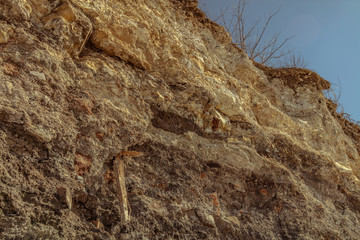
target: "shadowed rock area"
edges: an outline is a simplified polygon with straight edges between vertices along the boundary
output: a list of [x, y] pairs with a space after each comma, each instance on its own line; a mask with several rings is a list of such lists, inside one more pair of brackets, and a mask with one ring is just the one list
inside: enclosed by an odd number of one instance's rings
[[314, 72], [304, 69], [274, 69], [255, 63], [236, 47], [224, 29], [211, 21], [197, 8], [197, 1], [163, 0], [1, 0], [0, 5], [0, 239], [229, 239], [262, 240], [274, 239], [358, 240], [360, 235], [360, 127], [336, 112], [336, 104], [325, 98], [323, 92], [330, 84]]

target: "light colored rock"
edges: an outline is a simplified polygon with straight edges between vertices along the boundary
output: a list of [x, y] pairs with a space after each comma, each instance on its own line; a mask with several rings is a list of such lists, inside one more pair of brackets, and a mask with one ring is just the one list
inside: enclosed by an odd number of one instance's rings
[[2, 8], [4, 15], [2, 16], [5, 16], [9, 18], [13, 18], [20, 19], [27, 21], [30, 20], [32, 9], [31, 5], [29, 4], [27, 0], [12, 1], [10, 0], [4, 0], [3, 3], [4, 1], [5, 8]]
[[45, 16], [41, 19], [44, 24], [44, 28], [50, 31], [58, 39], [58, 43], [62, 45], [71, 56], [77, 56], [81, 53], [92, 32], [92, 26], [91, 22], [82, 11], [80, 11], [73, 6], [70, 2], [63, 2], [60, 6], [56, 7], [49, 15]]
[[231, 219], [225, 218], [223, 218], [219, 216], [216, 216], [214, 217], [216, 225], [220, 232], [226, 232], [231, 235], [234, 236], [235, 236], [235, 230], [236, 232], [234, 225], [237, 227], [239, 227], [239, 225], [238, 224], [234, 224], [234, 219], [230, 218]]
[[5, 24], [1, 22], [0, 23], [0, 44], [4, 44], [8, 42], [10, 39], [10, 38], [13, 33], [14, 32], [12, 28], [6, 24]]
[[53, 131], [50, 130], [45, 128], [44, 126], [38, 125], [31, 125], [26, 128], [26, 129], [30, 135], [36, 139], [37, 140], [43, 143], [47, 143], [51, 141], [54, 137], [54, 135]]
[[46, 79], [45, 74], [41, 72], [35, 71], [29, 71], [30, 74], [40, 79], [40, 80], [44, 80], [45, 82]]
[[214, 228], [216, 227], [214, 218], [211, 214], [207, 214], [201, 210], [200, 209], [196, 209], [196, 214], [200, 220], [205, 226]]
[[31, 5], [32, 9], [32, 10], [36, 15], [36, 16], [40, 18], [46, 16], [50, 14], [53, 9], [57, 6], [59, 6], [60, 0], [28, 0], [27, 2]]
[[59, 197], [59, 199], [62, 203], [66, 203], [66, 204], [71, 211], [72, 205], [72, 195], [70, 189], [66, 187], [57, 187], [57, 193]]
[[25, 116], [24, 112], [19, 111], [11, 108], [5, 107], [1, 108], [0, 107], [1, 116], [1, 120], [5, 122], [12, 123], [20, 124], [24, 124]]

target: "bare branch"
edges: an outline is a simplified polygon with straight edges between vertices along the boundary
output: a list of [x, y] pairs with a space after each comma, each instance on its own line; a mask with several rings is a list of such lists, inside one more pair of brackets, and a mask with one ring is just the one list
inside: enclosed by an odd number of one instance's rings
[[286, 42], [296, 36], [291, 36], [293, 37], [289, 37], [284, 40], [280, 45], [273, 50], [272, 51], [268, 57], [267, 57], [263, 63], [265, 63], [270, 59], [271, 59], [274, 54], [281, 48], [283, 47]]
[[221, 13], [215, 20], [214, 18], [214, 22], [218, 22], [219, 20], [224, 18], [225, 14], [228, 10], [228, 6], [223, 13], [222, 9], [220, 9]]
[[253, 55], [254, 52], [257, 47], [261, 41], [266, 30], [267, 29], [270, 22], [273, 16], [274, 16], [279, 12], [279, 8], [278, 10], [269, 16], [259, 36], [258, 36], [254, 46], [251, 52], [250, 51], [250, 55]]
[[273, 17], [279, 13], [280, 8], [265, 18], [264, 26], [259, 27], [260, 19], [249, 25], [246, 22], [245, 14], [246, 10], [247, 2], [246, 0], [238, 0], [237, 6], [233, 8], [231, 18], [226, 18], [225, 15], [229, 10], [227, 7], [215, 21], [221, 21], [221, 23], [233, 38], [234, 43], [248, 54], [249, 57], [263, 64], [270, 64], [274, 65], [275, 59], [279, 64], [282, 59], [291, 53], [294, 54], [283, 64], [303, 67], [307, 65], [301, 56], [297, 57], [292, 51], [282, 51], [282, 49], [290, 39], [296, 37], [294, 36], [289, 37], [284, 40], [280, 41], [280, 33], [275, 34], [267, 41], [265, 41], [265, 33], [269, 27]]
[[[338, 84], [338, 85], [334, 83], [331, 84], [331, 88], [324, 91], [324, 95], [334, 103], [336, 104], [337, 110], [335, 110], [348, 120], [351, 121], [356, 122], [351, 119], [348, 114], [344, 113], [344, 109], [342, 105], [341, 105], [339, 101], [341, 96], [342, 87], [339, 78], [337, 78]], [[334, 87], [332, 86], [337, 86], [338, 90], [336, 94]]]
[[304, 59], [301, 54], [295, 53], [295, 51], [293, 50], [288, 50], [289, 53], [287, 57], [283, 59], [282, 63], [279, 65], [282, 67], [302, 68], [306, 68], [307, 67], [309, 63], [306, 61]]

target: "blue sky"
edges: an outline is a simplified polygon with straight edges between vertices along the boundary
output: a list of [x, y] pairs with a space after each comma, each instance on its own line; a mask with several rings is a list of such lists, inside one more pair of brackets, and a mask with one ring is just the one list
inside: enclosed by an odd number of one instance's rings
[[[304, 57], [304, 58], [310, 64], [306, 67], [313, 70], [332, 83], [335, 93], [339, 91], [338, 85], [340, 80], [341, 90], [341, 97], [339, 102], [343, 107], [345, 112], [350, 114], [352, 119], [360, 122], [360, 27], [360, 0], [304, 0], [300, 1], [292, 0], [248, 0], [245, 15], [246, 20], [250, 24], [259, 19], [263, 19], [271, 13], [280, 8], [279, 12], [273, 19], [269, 28], [268, 36], [275, 33], [280, 33], [283, 39], [290, 36], [297, 35], [288, 42], [288, 47], [293, 48]], [[220, 15], [221, 11], [226, 9], [227, 7], [231, 8], [237, 5], [238, 0], [199, 0], [199, 7], [206, 12], [209, 18], [214, 19]]]

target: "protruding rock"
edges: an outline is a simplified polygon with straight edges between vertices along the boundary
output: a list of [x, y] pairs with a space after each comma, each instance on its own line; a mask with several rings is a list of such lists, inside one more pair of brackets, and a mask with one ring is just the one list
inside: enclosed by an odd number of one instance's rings
[[98, 229], [105, 227], [104, 226], [100, 220], [96, 219], [97, 220], [92, 220], [91, 223]]
[[74, 166], [76, 173], [80, 176], [82, 176], [89, 172], [91, 165], [91, 158], [88, 156], [83, 155], [79, 153], [76, 153], [75, 155]]
[[236, 217], [232, 217], [226, 218], [218, 216], [215, 216], [214, 218], [217, 227], [220, 232], [227, 232], [234, 236], [235, 236], [236, 231], [235, 229], [240, 227], [240, 225], [238, 220]]
[[10, 39], [11, 36], [14, 32], [12, 28], [6, 24], [5, 24], [0, 21], [0, 44], [2, 44], [7, 43]]
[[213, 228], [216, 227], [215, 222], [213, 215], [205, 213], [205, 212], [200, 209], [196, 209], [195, 212], [198, 217], [200, 220], [205, 226]]
[[57, 194], [61, 203], [65, 203], [71, 211], [72, 205], [72, 197], [70, 189], [66, 187], [57, 187]]
[[49, 15], [44, 17], [42, 20], [44, 24], [44, 28], [49, 30], [56, 38], [59, 44], [72, 56], [77, 56], [81, 53], [92, 32], [92, 24], [91, 22], [82, 11], [77, 10], [72, 4], [68, 2], [64, 2], [58, 7]]
[[41, 72], [35, 71], [29, 71], [30, 74], [36, 77], [41, 80], [45, 81], [46, 79], [45, 74]]

